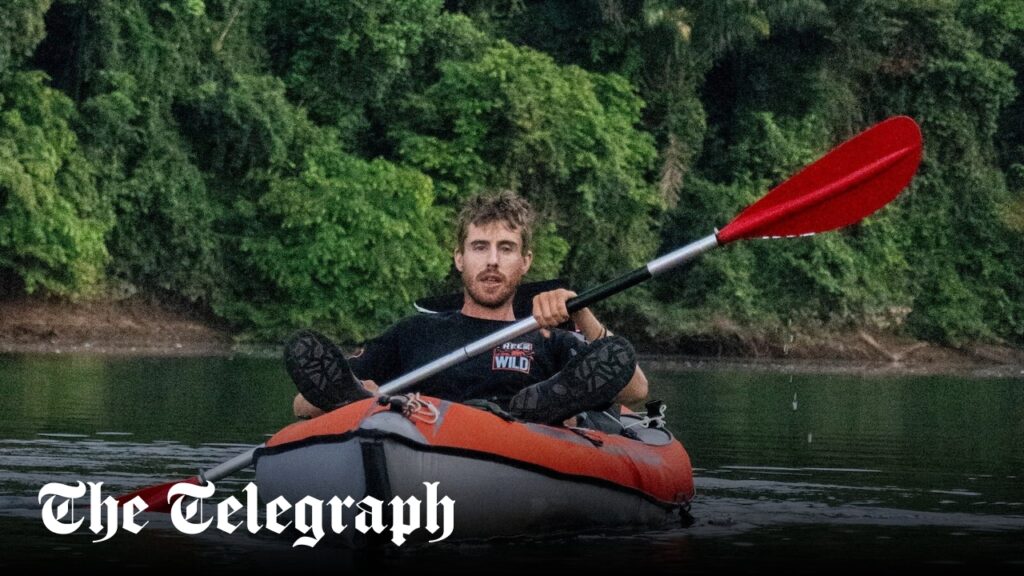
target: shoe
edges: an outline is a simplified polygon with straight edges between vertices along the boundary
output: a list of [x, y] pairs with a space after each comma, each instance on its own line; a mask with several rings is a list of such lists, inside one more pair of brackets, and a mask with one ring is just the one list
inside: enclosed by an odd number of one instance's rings
[[301, 395], [313, 405], [326, 412], [355, 401], [372, 397], [351, 371], [342, 351], [326, 337], [312, 330], [299, 330], [287, 341], [284, 350], [284, 359], [286, 368]]
[[513, 397], [510, 404], [510, 413], [521, 420], [556, 425], [568, 418], [586, 410], [602, 409], [610, 404], [617, 395], [631, 380], [636, 368], [636, 355], [632, 346], [624, 337], [610, 336], [596, 341], [569, 361], [560, 373], [553, 377], [525, 388]]

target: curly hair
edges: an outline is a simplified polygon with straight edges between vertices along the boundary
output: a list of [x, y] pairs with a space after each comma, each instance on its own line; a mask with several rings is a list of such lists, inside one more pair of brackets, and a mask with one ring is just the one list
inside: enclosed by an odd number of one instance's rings
[[457, 250], [461, 252], [468, 234], [470, 224], [480, 226], [494, 222], [501, 221], [508, 225], [510, 229], [520, 231], [522, 241], [521, 251], [524, 255], [529, 251], [532, 239], [532, 229], [534, 218], [534, 213], [529, 201], [510, 190], [502, 190], [495, 193], [485, 193], [474, 196], [467, 200], [459, 215], [457, 226]]

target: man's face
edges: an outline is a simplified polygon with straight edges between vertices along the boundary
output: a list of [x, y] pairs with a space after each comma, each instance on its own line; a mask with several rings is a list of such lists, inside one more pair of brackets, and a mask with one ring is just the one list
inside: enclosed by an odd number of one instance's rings
[[522, 253], [521, 232], [517, 229], [513, 229], [503, 221], [495, 221], [480, 226], [469, 224], [466, 238], [461, 250], [456, 250], [454, 256], [456, 268], [460, 271], [465, 289], [470, 298], [479, 305], [489, 308], [499, 308], [511, 299], [524, 274], [528, 271], [532, 260], [532, 252]]

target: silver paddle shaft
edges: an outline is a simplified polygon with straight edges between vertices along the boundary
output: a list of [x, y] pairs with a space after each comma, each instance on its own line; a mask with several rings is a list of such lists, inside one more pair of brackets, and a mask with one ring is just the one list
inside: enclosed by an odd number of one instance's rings
[[[568, 311], [572, 313], [676, 267], [695, 258], [718, 245], [717, 236], [712, 234], [651, 261], [644, 266], [609, 282], [582, 293], [567, 302]], [[402, 391], [414, 384], [495, 347], [539, 328], [539, 324], [535, 318], [531, 317], [519, 321], [490, 335], [470, 343], [387, 383], [379, 388], [380, 395], [393, 395]]]
[[265, 446], [265, 443], [248, 450], [244, 453], [238, 455], [229, 460], [218, 465], [208, 470], [199, 472], [199, 477], [203, 484], [207, 482], [215, 482], [251, 465], [254, 457], [254, 451]]

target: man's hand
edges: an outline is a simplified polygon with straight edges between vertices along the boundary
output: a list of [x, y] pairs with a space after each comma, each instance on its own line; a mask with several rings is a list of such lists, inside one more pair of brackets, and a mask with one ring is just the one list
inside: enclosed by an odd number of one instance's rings
[[[569, 300], [577, 296], [575, 292], [565, 289], [557, 289], [539, 294], [533, 298], [533, 315], [542, 329], [553, 328], [570, 319], [566, 305]], [[591, 312], [587, 307], [572, 313], [571, 318], [588, 343], [610, 334]]]
[[533, 300], [533, 309], [532, 314], [541, 328], [553, 328], [569, 320], [570, 316], [566, 306], [567, 301], [576, 296], [576, 293], [565, 289], [557, 289], [536, 295]]

